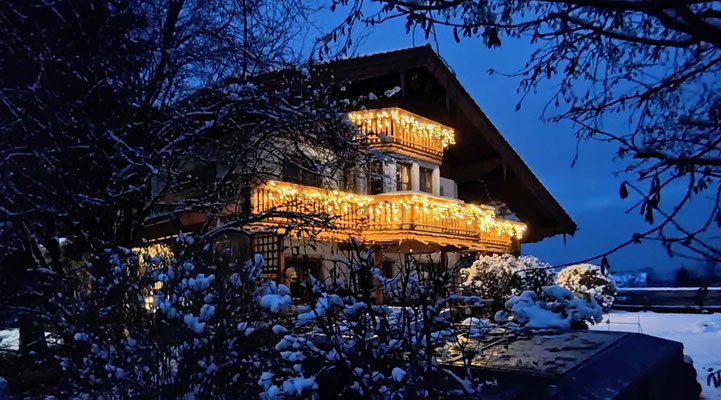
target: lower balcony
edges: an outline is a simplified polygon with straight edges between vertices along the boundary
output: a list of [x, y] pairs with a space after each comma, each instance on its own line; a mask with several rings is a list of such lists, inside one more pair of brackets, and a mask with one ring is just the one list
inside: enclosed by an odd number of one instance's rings
[[512, 251], [514, 240], [521, 239], [526, 229], [524, 224], [514, 221], [496, 219], [493, 207], [468, 204], [458, 200], [438, 197], [423, 193], [402, 192], [366, 195], [323, 189], [276, 181], [270, 181], [252, 189], [251, 204], [253, 214], [269, 214], [269, 218], [263, 220], [262, 225], [275, 225], [297, 230], [325, 241], [342, 241], [354, 236], [369, 244], [393, 245], [417, 247], [428, 249], [450, 248], [460, 250], [507, 252]]

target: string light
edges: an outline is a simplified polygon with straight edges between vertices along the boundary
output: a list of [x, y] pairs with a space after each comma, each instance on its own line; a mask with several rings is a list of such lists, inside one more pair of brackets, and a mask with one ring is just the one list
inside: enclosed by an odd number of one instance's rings
[[286, 207], [290, 211], [310, 213], [316, 212], [319, 207], [326, 213], [332, 217], [351, 219], [355, 216], [370, 223], [399, 223], [413, 213], [415, 215], [413, 223], [422, 224], [430, 218], [437, 225], [463, 224], [474, 227], [480, 232], [494, 234], [500, 236], [505, 235], [521, 239], [526, 230], [526, 225], [519, 222], [497, 219], [493, 207], [461, 203], [438, 199], [428, 195], [389, 193], [377, 195], [362, 195], [334, 190], [327, 190], [277, 181], [269, 181], [264, 186], [272, 207]]
[[272, 200], [278, 200], [283, 203], [292, 201], [309, 207], [320, 204], [326, 207], [327, 211], [337, 213], [345, 208], [346, 210], [353, 205], [361, 207], [368, 207], [373, 201], [372, 196], [361, 195], [353, 193], [339, 191], [335, 190], [331, 191], [311, 187], [307, 187], [279, 181], [269, 181], [265, 186], [269, 192], [269, 198]]
[[153, 259], [157, 256], [161, 256], [160, 262], [164, 264], [170, 261], [173, 256], [173, 252], [169, 245], [162, 243], [155, 243], [147, 246], [134, 248], [131, 250], [136, 253], [138, 257], [139, 270], [141, 273], [145, 272], [147, 266], [146, 263], [146, 257]]
[[[139, 271], [141, 274], [147, 272], [146, 257], [153, 259], [158, 256], [162, 259], [159, 261], [163, 264], [170, 262], [170, 261], [173, 256], [173, 251], [169, 245], [162, 243], [155, 243], [147, 246], [134, 248], [131, 250], [138, 255]], [[160, 289], [164, 286], [162, 281], [156, 281], [153, 285], [147, 292], [148, 295], [144, 297], [144, 305], [147, 310], [154, 310], [154, 297], [153, 295], [155, 291]]]
[[408, 132], [415, 137], [427, 137], [440, 141], [442, 148], [444, 149], [456, 143], [453, 129], [423, 118], [407, 111], [396, 108], [387, 108], [383, 109], [356, 111], [348, 113], [349, 120], [358, 125], [365, 131], [369, 131], [375, 134], [386, 134], [392, 137], [395, 136], [391, 132], [391, 126], [394, 132], [400, 130]]

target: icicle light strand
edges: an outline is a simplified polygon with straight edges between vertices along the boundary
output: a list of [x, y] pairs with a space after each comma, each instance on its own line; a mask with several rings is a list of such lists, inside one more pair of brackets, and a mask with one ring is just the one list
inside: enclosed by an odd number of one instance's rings
[[360, 215], [367, 216], [384, 214], [387, 222], [398, 222], [402, 211], [412, 210], [425, 216], [429, 216], [436, 221], [451, 220], [465, 221], [469, 225], [476, 225], [480, 231], [499, 235], [504, 234], [521, 239], [527, 228], [524, 224], [512, 221], [496, 219], [493, 208], [485, 208], [470, 204], [450, 202], [419, 194], [408, 197], [399, 197], [387, 199], [388, 195], [362, 195], [334, 190], [327, 190], [303, 186], [277, 181], [269, 181], [266, 185], [271, 201], [283, 204], [292, 204], [303, 207], [298, 211], [310, 211], [316, 206], [321, 205], [329, 215], [339, 216], [346, 215], [353, 210]]
[[411, 133], [414, 136], [430, 137], [440, 141], [444, 149], [455, 143], [454, 129], [433, 122], [400, 109], [379, 109], [377, 110], [369, 110], [350, 112], [348, 115], [349, 120], [361, 127], [366, 127], [379, 126], [389, 128], [392, 122], [396, 127]]

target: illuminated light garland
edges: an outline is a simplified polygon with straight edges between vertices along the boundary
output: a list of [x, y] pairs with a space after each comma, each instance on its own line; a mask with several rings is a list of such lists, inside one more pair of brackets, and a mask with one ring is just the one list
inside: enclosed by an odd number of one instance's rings
[[296, 202], [308, 206], [319, 204], [325, 206], [327, 212], [332, 213], [337, 213], [344, 210], [348, 210], [352, 206], [367, 207], [373, 202], [373, 198], [369, 196], [334, 190], [333, 191], [301, 186], [277, 181], [269, 181], [266, 186], [270, 193], [269, 196], [271, 200], [278, 200], [282, 203], [289, 202]]
[[[392, 193], [371, 196], [333, 190], [327, 190], [276, 181], [269, 181], [265, 186], [270, 200], [277, 205], [286, 206], [300, 212], [312, 212], [316, 206], [321, 206], [330, 216], [340, 216], [347, 215], [355, 209], [359, 218], [382, 219], [386, 222], [400, 222], [402, 213], [411, 210], [422, 216], [427, 216], [438, 222], [450, 220], [457, 221], [466, 221], [467, 225], [476, 225], [480, 231], [486, 233], [494, 233], [500, 236], [504, 234], [518, 239], [522, 238], [527, 228], [524, 224], [513, 221], [495, 219], [494, 209], [470, 204], [450, 202], [423, 195], [415, 194], [409, 197]], [[389, 196], [396, 196], [392, 199], [385, 199]]]
[[146, 267], [146, 257], [152, 259], [159, 255], [162, 258], [161, 263], [168, 263], [173, 257], [173, 252], [169, 245], [162, 243], [155, 243], [147, 246], [134, 248], [131, 250], [138, 255], [139, 269], [141, 273], [145, 271]]
[[349, 120], [357, 125], [369, 127], [374, 125], [378, 125], [390, 128], [391, 122], [401, 129], [409, 132], [415, 137], [419, 136], [433, 138], [439, 140], [444, 149], [456, 143], [453, 129], [431, 121], [425, 121], [423, 118], [403, 110], [392, 108], [394, 109], [384, 109], [357, 111], [348, 113]]
[[[173, 251], [169, 245], [161, 243], [157, 243], [142, 247], [133, 248], [132, 251], [138, 255], [139, 269], [140, 273], [144, 273], [147, 266], [145, 257], [148, 257], [152, 259], [159, 255], [162, 259], [161, 263], [165, 264], [170, 262], [173, 257]], [[148, 295], [144, 297], [144, 305], [147, 310], [154, 310], [154, 292], [162, 288], [164, 283], [161, 281], [156, 281], [148, 291]]]

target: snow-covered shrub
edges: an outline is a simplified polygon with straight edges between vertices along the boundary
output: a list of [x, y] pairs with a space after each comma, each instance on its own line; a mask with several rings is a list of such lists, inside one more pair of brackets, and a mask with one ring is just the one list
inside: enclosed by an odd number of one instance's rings
[[494, 312], [503, 309], [505, 301], [514, 295], [519, 295], [524, 291], [529, 290], [539, 294], [543, 287], [553, 283], [554, 274], [550, 265], [532, 256], [514, 256], [509, 254], [480, 256], [469, 268], [461, 270], [462, 288], [481, 298], [492, 300]]
[[[448, 296], [444, 291], [453, 276], [449, 271], [422, 273], [420, 264], [403, 262], [399, 267], [399, 274], [393, 277], [383, 277], [375, 267], [369, 250], [361, 249], [359, 243], [351, 242], [353, 249], [347, 258], [336, 256], [333, 262], [345, 272], [346, 280], [310, 281], [305, 282], [314, 299], [299, 307], [295, 330], [281, 339], [275, 346], [284, 362], [281, 373], [265, 373], [261, 381], [265, 398], [290, 397], [310, 398], [315, 395], [321, 398], [338, 397], [384, 399], [407, 398], [428, 398], [438, 394], [439, 375], [448, 373], [433, 362], [433, 356], [444, 334], [443, 323], [449, 316], [443, 312]], [[376, 304], [377, 290], [382, 290], [384, 299], [392, 297], [398, 306]], [[464, 385], [460, 383], [458, 390], [464, 391]]]
[[511, 315], [514, 323], [526, 328], [537, 329], [567, 329], [585, 327], [587, 323], [594, 324], [602, 321], [603, 311], [596, 301], [592, 298], [588, 301], [574, 296], [570, 290], [557, 285], [545, 286], [540, 295], [532, 291], [525, 291], [517, 296], [512, 296], [506, 303], [506, 310], [498, 311], [495, 316], [496, 322], [508, 322]]
[[62, 327], [71, 351], [61, 362], [81, 391], [107, 392], [130, 398], [179, 398], [183, 397], [222, 398], [257, 397], [260, 390], [257, 383], [266, 367], [279, 362], [271, 348], [285, 328], [276, 324], [279, 315], [291, 302], [286, 286], [261, 281], [263, 259], [259, 256], [245, 263], [234, 263], [228, 252], [217, 254], [210, 245], [195, 241], [192, 237], [181, 236], [178, 240], [176, 255], [170, 260], [146, 258], [144, 272], [138, 276], [138, 257], [130, 250], [108, 251], [108, 259], [112, 266], [106, 276], [96, 275], [91, 291], [75, 293], [75, 306], [65, 303]]
[[611, 278], [603, 275], [599, 267], [591, 264], [578, 264], [564, 268], [558, 273], [557, 284], [570, 290], [575, 295], [588, 300], [592, 298], [606, 311], [610, 309], [615, 299], [616, 289], [614, 282]]

